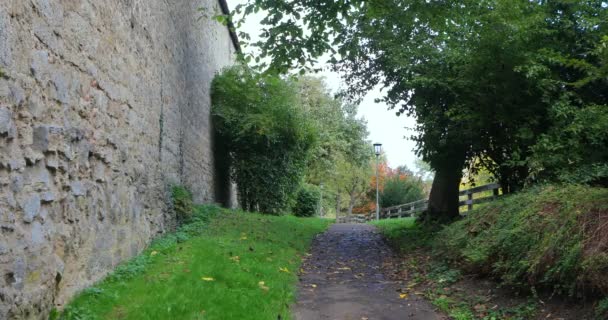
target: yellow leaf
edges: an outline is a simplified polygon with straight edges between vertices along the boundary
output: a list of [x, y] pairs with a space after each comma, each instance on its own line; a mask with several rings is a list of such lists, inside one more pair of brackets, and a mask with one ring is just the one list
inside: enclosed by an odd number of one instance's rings
[[408, 295], [409, 294], [403, 293], [402, 292], [399, 296], [400, 299], [407, 299]]
[[310, 285], [312, 288], [316, 288], [318, 286], [316, 284], [312, 284]]
[[269, 287], [266, 286], [264, 281], [259, 281], [258, 284], [259, 287], [264, 290], [267, 291], [269, 290]]
[[152, 251], [150, 254], [150, 256], [154, 256], [158, 254], [158, 251]]
[[278, 269], [282, 272], [289, 273], [289, 270], [285, 267], [281, 267]]
[[201, 279], [204, 281], [215, 281], [215, 279], [211, 277], [202, 277]]

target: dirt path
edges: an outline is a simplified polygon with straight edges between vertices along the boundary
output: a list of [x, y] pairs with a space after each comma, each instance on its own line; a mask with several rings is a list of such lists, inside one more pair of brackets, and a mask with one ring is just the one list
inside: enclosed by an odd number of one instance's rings
[[311, 255], [305, 260], [299, 283], [297, 302], [294, 308], [295, 320], [321, 320], [325, 319], [336, 320], [374, 320], [391, 319], [434, 320], [445, 319], [440, 314], [436, 313], [431, 305], [420, 297], [412, 295], [400, 297], [400, 286], [383, 275], [381, 268], [384, 259], [392, 254], [391, 250], [384, 242], [373, 226], [358, 224], [335, 224], [325, 233], [317, 237], [313, 244]]

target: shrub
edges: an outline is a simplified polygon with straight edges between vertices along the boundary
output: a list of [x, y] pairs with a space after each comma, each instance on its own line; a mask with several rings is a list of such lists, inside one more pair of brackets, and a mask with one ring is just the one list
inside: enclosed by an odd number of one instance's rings
[[558, 124], [547, 133], [541, 136], [533, 149], [533, 155], [529, 160], [532, 171], [530, 180], [547, 181], [560, 181], [570, 183], [583, 183], [592, 185], [608, 187], [608, 105], [590, 105], [579, 109], [568, 105], [558, 104], [553, 109], [553, 117]]
[[600, 318], [604, 319], [608, 318], [608, 297], [599, 301], [595, 311], [597, 317]]
[[258, 74], [243, 66], [236, 66], [225, 70], [214, 78], [212, 85], [212, 112], [218, 137], [227, 150], [230, 163], [232, 180], [236, 182], [242, 209], [250, 211], [258, 211], [266, 213], [278, 213], [287, 208], [295, 196], [304, 175], [310, 151], [316, 143], [317, 131], [300, 106], [295, 83], [292, 80], [269, 74]]
[[318, 209], [320, 198], [320, 193], [316, 186], [310, 185], [304, 185], [298, 192], [296, 201], [295, 205], [293, 209], [294, 214], [299, 217], [307, 217], [314, 216]]
[[592, 291], [604, 294], [608, 293], [608, 203], [608, 189], [571, 185], [563, 186], [548, 186], [536, 188], [500, 199], [470, 213], [468, 217], [449, 226], [439, 232], [434, 243], [435, 253], [452, 261], [461, 264], [464, 268], [493, 275], [501, 279], [505, 284], [526, 287], [530, 286], [551, 289], [558, 293], [573, 295], [577, 292]]
[[412, 176], [409, 176], [398, 174], [391, 176], [387, 177], [384, 183], [383, 189], [380, 195], [380, 204], [382, 208], [385, 208], [424, 199], [424, 195], [422, 182]]
[[194, 206], [191, 192], [183, 186], [176, 186], [178, 185], [172, 187], [172, 196], [173, 208], [176, 214], [177, 219], [179, 224], [189, 220], [192, 216], [194, 211]]

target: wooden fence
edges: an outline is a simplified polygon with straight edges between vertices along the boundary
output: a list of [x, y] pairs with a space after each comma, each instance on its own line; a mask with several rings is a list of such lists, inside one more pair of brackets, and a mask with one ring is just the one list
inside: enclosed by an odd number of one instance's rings
[[[459, 202], [459, 206], [466, 206], [467, 208], [465, 212], [472, 210], [474, 205], [494, 200], [500, 195], [500, 184], [494, 183], [460, 191], [459, 195], [467, 198]], [[388, 219], [408, 217], [412, 217], [428, 208], [428, 199], [423, 199], [409, 203], [381, 209], [380, 214], [380, 219]], [[350, 216], [340, 217], [336, 218], [338, 223], [364, 223], [368, 221], [375, 220], [375, 211], [367, 214], [354, 214]], [[492, 191], [492, 196], [474, 197], [474, 195], [486, 191]]]

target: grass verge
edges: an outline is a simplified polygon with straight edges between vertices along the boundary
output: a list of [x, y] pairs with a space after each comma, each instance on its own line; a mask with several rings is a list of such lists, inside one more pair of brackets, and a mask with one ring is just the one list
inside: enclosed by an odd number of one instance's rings
[[[405, 253], [401, 274], [410, 281], [409, 287], [424, 295], [440, 309], [455, 319], [538, 319], [550, 316], [549, 307], [537, 295], [542, 290], [544, 297], [560, 296], [580, 298], [590, 292], [591, 302], [600, 297], [595, 304], [595, 318], [608, 320], [608, 298], [600, 299], [608, 295], [608, 189], [570, 185], [535, 188], [497, 200], [469, 213], [468, 217], [439, 230], [425, 230], [410, 219], [386, 220], [376, 224], [391, 244]], [[477, 288], [469, 287], [476, 282], [471, 279], [477, 275], [487, 275], [497, 280], [498, 284], [508, 297], [512, 289], [520, 289], [525, 295], [512, 304], [489, 309], [488, 304], [497, 304], [486, 296], [471, 294]], [[569, 306], [581, 306], [580, 310], [570, 311], [576, 320], [577, 313], [591, 313], [585, 305], [575, 303]], [[496, 284], [486, 289], [496, 290]]]
[[224, 210], [216, 207], [195, 207], [191, 222], [181, 227], [179, 231], [156, 241], [140, 255], [119, 267], [103, 281], [79, 294], [65, 309], [61, 315], [57, 314], [51, 317], [64, 319], [290, 319], [289, 305], [293, 302], [297, 275], [302, 256], [308, 248], [314, 235], [326, 229], [331, 221], [314, 218], [298, 218], [290, 216], [273, 216]]
[[452, 224], [438, 233], [434, 246], [436, 253], [458, 264], [463, 268], [472, 272], [489, 274], [499, 278], [502, 283], [515, 286], [547, 289], [559, 294], [571, 296], [580, 296], [589, 291], [608, 294], [608, 189], [579, 186], [546, 186], [509, 196], [489, 204], [482, 209], [473, 211], [467, 218]]

